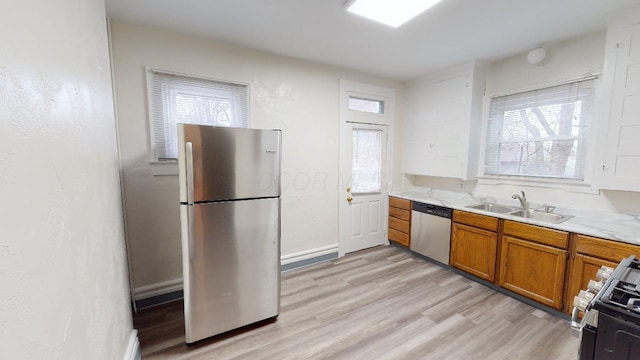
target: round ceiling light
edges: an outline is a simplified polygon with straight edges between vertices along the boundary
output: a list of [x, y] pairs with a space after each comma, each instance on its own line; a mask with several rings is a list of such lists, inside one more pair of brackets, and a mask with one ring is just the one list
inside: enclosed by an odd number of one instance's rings
[[530, 51], [527, 56], [527, 60], [529, 63], [534, 65], [538, 64], [544, 60], [546, 56], [546, 51], [543, 47], [538, 47], [531, 50]]

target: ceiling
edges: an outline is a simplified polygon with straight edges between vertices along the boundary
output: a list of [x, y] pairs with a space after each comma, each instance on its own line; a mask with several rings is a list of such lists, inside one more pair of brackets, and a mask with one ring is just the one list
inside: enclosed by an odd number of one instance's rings
[[603, 15], [640, 3], [640, 0], [443, 0], [432, 8], [396, 29], [386, 26], [347, 12], [343, 6], [344, 0], [105, 0], [108, 17], [121, 21], [165, 28], [196, 35], [214, 38], [274, 53], [357, 70], [399, 80], [409, 80], [440, 69], [474, 59], [494, 60], [526, 51], [538, 44], [545, 45], [606, 27]]

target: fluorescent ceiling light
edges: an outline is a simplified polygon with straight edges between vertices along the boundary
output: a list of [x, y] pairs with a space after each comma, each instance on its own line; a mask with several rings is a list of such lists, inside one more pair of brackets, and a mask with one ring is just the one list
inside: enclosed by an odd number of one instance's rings
[[347, 7], [348, 11], [385, 24], [394, 27], [398, 27], [409, 20], [431, 7], [441, 0], [356, 0]]

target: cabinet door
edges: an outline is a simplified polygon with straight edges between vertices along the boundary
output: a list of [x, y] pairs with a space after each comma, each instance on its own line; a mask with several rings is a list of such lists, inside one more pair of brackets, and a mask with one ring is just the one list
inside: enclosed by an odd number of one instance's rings
[[580, 290], [586, 289], [589, 280], [595, 279], [597, 271], [599, 270], [602, 265], [614, 268], [617, 266], [617, 263], [589, 256], [581, 254], [576, 254], [573, 260], [573, 265], [571, 271], [571, 275], [570, 282], [568, 287], [567, 306], [565, 307], [565, 311], [570, 312], [572, 308], [572, 303], [574, 296], [578, 295]]
[[[603, 174], [602, 188], [635, 191], [640, 191], [640, 144], [637, 140], [640, 136], [640, 76], [640, 24], [634, 21], [635, 25], [622, 27], [611, 32], [607, 47], [607, 57], [614, 58], [615, 68], [613, 76], [612, 90], [608, 120], [609, 126], [607, 139], [605, 163], [601, 167]], [[619, 33], [620, 37], [614, 38]]]
[[503, 236], [502, 243], [500, 269], [500, 286], [553, 308], [561, 310], [567, 251], [508, 236]]
[[430, 175], [443, 177], [464, 178], [464, 168], [466, 164], [466, 148], [468, 140], [469, 105], [468, 72], [441, 81], [434, 84], [434, 118], [429, 130], [435, 135], [431, 140], [430, 147], [432, 163], [429, 170]]
[[462, 224], [454, 223], [452, 229], [451, 259], [450, 261], [452, 266], [478, 277], [491, 282], [495, 281], [495, 266], [497, 246], [497, 233], [468, 226]]
[[404, 148], [403, 161], [403, 172], [409, 174], [458, 178], [466, 180], [477, 175], [477, 156], [479, 144], [479, 132], [481, 121], [481, 105], [484, 92], [484, 79], [485, 67], [476, 61], [424, 78], [409, 83], [405, 90]]

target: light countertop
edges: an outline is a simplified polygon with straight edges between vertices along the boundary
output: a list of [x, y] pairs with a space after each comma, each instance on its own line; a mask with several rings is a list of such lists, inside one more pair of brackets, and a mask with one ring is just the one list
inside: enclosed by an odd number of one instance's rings
[[[607, 212], [560, 207], [556, 207], [554, 213], [575, 216], [561, 223], [556, 224], [509, 215], [468, 208], [466, 206], [487, 201], [512, 206], [517, 206], [512, 199], [505, 199], [477, 196], [471, 194], [423, 188], [413, 188], [409, 190], [394, 190], [388, 193], [392, 196], [469, 212], [551, 228], [564, 231], [593, 236], [636, 245], [640, 245], [640, 216]], [[543, 204], [530, 203], [530, 208], [536, 209]]]

